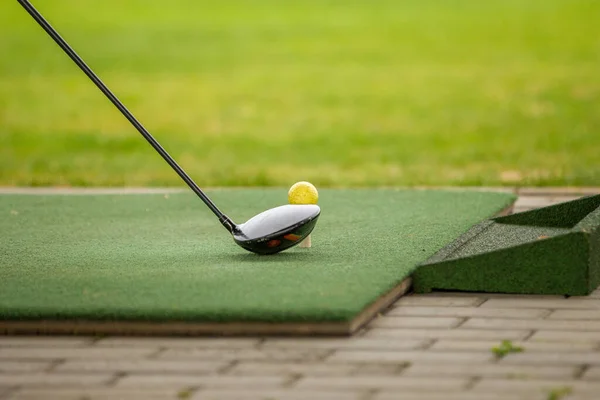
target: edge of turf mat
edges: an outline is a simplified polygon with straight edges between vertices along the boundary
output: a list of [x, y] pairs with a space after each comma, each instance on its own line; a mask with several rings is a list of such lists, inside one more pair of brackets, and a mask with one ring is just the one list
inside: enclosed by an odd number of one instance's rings
[[[315, 304], [325, 308], [325, 314], [322, 309], [315, 308], [313, 312], [319, 311], [319, 314], [310, 314], [300, 315], [294, 314], [294, 309], [284, 305], [280, 306], [285, 310], [281, 317], [261, 319], [247, 318], [239, 319], [233, 315], [217, 319], [200, 317], [179, 318], [180, 310], [172, 309], [178, 313], [165, 315], [166, 318], [157, 318], [156, 316], [139, 314], [139, 310], [128, 304], [126, 308], [117, 308], [116, 313], [126, 310], [125, 314], [112, 316], [105, 314], [99, 314], [97, 319], [92, 312], [82, 313], [78, 310], [85, 304], [75, 304], [73, 309], [68, 307], [65, 313], [63, 309], [59, 315], [47, 308], [45, 303], [26, 296], [21, 304], [12, 302], [10, 295], [4, 295], [4, 302], [0, 294], [0, 333], [9, 334], [91, 334], [98, 335], [111, 334], [128, 335], [126, 334], [139, 335], [234, 335], [238, 336], [249, 335], [342, 335], [346, 336], [354, 333], [366, 325], [381, 312], [410, 289], [412, 280], [409, 273], [404, 275], [408, 271], [413, 269], [416, 265], [410, 267], [410, 269], [403, 272], [406, 267], [402, 267], [395, 273], [389, 274], [397, 269], [392, 264], [396, 260], [401, 261], [405, 256], [405, 252], [410, 251], [418, 255], [421, 251], [421, 247], [416, 248], [408, 247], [403, 242], [404, 250], [392, 252], [391, 259], [389, 253], [382, 261], [389, 264], [386, 268], [392, 268], [383, 280], [379, 279], [379, 289], [370, 289], [374, 297], [357, 302], [353, 299], [354, 305], [352, 309], [339, 308], [336, 304], [332, 305], [326, 300], [319, 300]], [[359, 197], [365, 195], [365, 197], [356, 199], [355, 197], [342, 199], [340, 203], [327, 203], [327, 197], [333, 194], [337, 194], [337, 192], [328, 193], [324, 190], [325, 210], [329, 209], [331, 213], [325, 215], [336, 215], [341, 216], [350, 209], [349, 202], [358, 204], [357, 210], [366, 205], [377, 208], [381, 206], [381, 209], [390, 211], [399, 207], [409, 207], [405, 209], [396, 223], [407, 223], [413, 226], [413, 232], [420, 238], [414, 243], [421, 243], [428, 252], [436, 248], [439, 249], [438, 244], [448, 243], [459, 234], [467, 230], [474, 224], [484, 218], [500, 215], [506, 215], [514, 203], [516, 196], [483, 194], [479, 195], [468, 195], [464, 192], [457, 192], [447, 197], [450, 204], [445, 206], [445, 210], [451, 210], [458, 214], [448, 220], [453, 221], [450, 225], [450, 231], [441, 235], [442, 241], [440, 243], [439, 234], [435, 231], [441, 228], [445, 229], [444, 224], [440, 225], [436, 222], [432, 224], [423, 232], [419, 232], [422, 223], [429, 221], [429, 208], [424, 204], [414, 204], [413, 201], [427, 199], [427, 193], [418, 194], [419, 191], [409, 191], [402, 190], [389, 192], [385, 191], [366, 196], [367, 191], [352, 191], [353, 196], [361, 193]], [[184, 193], [183, 197], [177, 197], [178, 201], [176, 208], [184, 208], [177, 211], [182, 215], [170, 216], [173, 218], [155, 222], [159, 225], [167, 223], [174, 227], [182, 221], [188, 221], [190, 209], [194, 217], [204, 224], [202, 229], [207, 229], [206, 234], [212, 234], [214, 228], [217, 233], [214, 220], [196, 216], [198, 206], [192, 195], [186, 198]], [[47, 206], [43, 218], [49, 218], [49, 226], [53, 229], [64, 229], [59, 226], [62, 219], [50, 216], [62, 208], [51, 208], [58, 205], [65, 206], [67, 217], [69, 213], [74, 214], [78, 209], [74, 206], [86, 201], [81, 198], [72, 202], [68, 200], [71, 196], [56, 198], [57, 204], [47, 198], [34, 203], [35, 209], [40, 210]], [[329, 249], [333, 249], [332, 242], [328, 244], [326, 239], [318, 236], [317, 232], [315, 249], [310, 249], [302, 254], [302, 249], [296, 254], [291, 254], [290, 257], [305, 257], [311, 254], [306, 260], [313, 263], [317, 263], [318, 267], [322, 267], [318, 253], [325, 257], [322, 261], [326, 264], [331, 261], [328, 254]], [[27, 281], [16, 279], [16, 274], [20, 274], [19, 269], [12, 266], [12, 276], [10, 267], [4, 272], [4, 276], [14, 281], [5, 281], [4, 288], [16, 295], [22, 295], [23, 290], [32, 292], [36, 286], [31, 286], [31, 278]], [[354, 275], [339, 286], [332, 288], [331, 296], [334, 301], [345, 292], [354, 293], [362, 284], [362, 279], [367, 278], [372, 272], [367, 268], [363, 274]], [[266, 265], [258, 259], [251, 258], [244, 253], [236, 256], [248, 258], [249, 264], [245, 264], [244, 269], [237, 272], [231, 271], [233, 277], [240, 272], [247, 271], [247, 267], [256, 270], [273, 270], [272, 274], [281, 274], [281, 267], [285, 268], [285, 264], [271, 264], [269, 260]], [[350, 261], [355, 264], [364, 260], [354, 260], [361, 252], [368, 251], [368, 246], [363, 249], [354, 249], [356, 243], [362, 243], [362, 236], [357, 237], [361, 239], [355, 238], [351, 240], [352, 246], [348, 248], [351, 254], [340, 253], [346, 257], [346, 262]], [[222, 252], [235, 253], [235, 246], [229, 243], [221, 244], [221, 240], [213, 239], [218, 248], [214, 252], [219, 257], [212, 259], [219, 263]], [[96, 213], [102, 216], [102, 221], [118, 221], [119, 213], [112, 210], [105, 219], [98, 207], [98, 200], [93, 200], [94, 208], [90, 208], [90, 216]], [[139, 212], [136, 216], [143, 218], [143, 208], [157, 199], [144, 200], [141, 196], [136, 198], [141, 204], [124, 208], [129, 212], [137, 208]], [[273, 194], [279, 191], [269, 193], [263, 200], [263, 194], [254, 194], [257, 203], [265, 202], [273, 205]], [[364, 215], [351, 216], [358, 222], [362, 220], [373, 220], [370, 214], [379, 215], [382, 210], [373, 210]], [[50, 282], [49, 285], [41, 282], [37, 288], [43, 291], [64, 287], [55, 282]], [[238, 210], [248, 208], [248, 204], [242, 204], [240, 199], [234, 201], [225, 208], [233, 207], [235, 215], [239, 212], [233, 206], [238, 203]], [[475, 199], [471, 205], [481, 208], [469, 217], [469, 206], [460, 203], [466, 200], [468, 204], [470, 198]], [[385, 235], [381, 238], [375, 238], [375, 249], [385, 250]], [[436, 202], [443, 201], [445, 195], [439, 191], [430, 191]], [[30, 243], [35, 242], [33, 238], [25, 239], [29, 237], [22, 232], [15, 235], [13, 239], [25, 240]], [[122, 197], [112, 197], [108, 196], [103, 199], [110, 199], [117, 204], [122, 201], [127, 203], [131, 198], [126, 200]], [[152, 249], [157, 251], [163, 249], [168, 250], [170, 245], [157, 241], [158, 249]], [[321, 224], [323, 229], [332, 229], [334, 222], [325, 220], [326, 222]], [[185, 229], [189, 233], [196, 229], [194, 224], [199, 221], [189, 221], [189, 226]], [[15, 289], [14, 285], [25, 282], [29, 287], [23, 289]], [[84, 243], [87, 247], [86, 235], [96, 240], [95, 233], [84, 233]], [[165, 209], [173, 209], [174, 204], [168, 202], [161, 206]], [[16, 197], [12, 203], [21, 206], [22, 197]], [[341, 206], [342, 210], [335, 214], [330, 206]], [[112, 225], [100, 225], [100, 230], [112, 229]], [[394, 222], [384, 221], [383, 226], [394, 227]], [[343, 229], [337, 234], [348, 235], [356, 235], [353, 233], [347, 233]], [[129, 238], [130, 232], [125, 234], [121, 234], [120, 241], [124, 238]], [[221, 193], [219, 204], [226, 199], [225, 194]], [[24, 257], [30, 257], [28, 249], [23, 250]], [[37, 225], [37, 221], [30, 216], [29, 222]], [[387, 236], [394, 236], [399, 234], [386, 231]], [[440, 216], [444, 213], [437, 210], [432, 214]], [[312, 290], [313, 282], [307, 285], [306, 290]], [[81, 268], [81, 264], [72, 264], [74, 269]], [[80, 229], [83, 224], [77, 223], [72, 226]], [[415, 212], [421, 216], [412, 221]], [[373, 201], [371, 196], [384, 196]], [[309, 278], [314, 276], [310, 274], [298, 276]], [[371, 228], [371, 235], [380, 230]], [[95, 252], [89, 253], [89, 250], [84, 250], [93, 256], [98, 254]], [[31, 305], [35, 306], [30, 312], [27, 308]], [[148, 304], [141, 303], [145, 307], [148, 312]], [[327, 315], [327, 312], [333, 312], [338, 314]], [[391, 193], [391, 197], [385, 197], [386, 193]], [[337, 276], [344, 278], [338, 270]], [[400, 196], [401, 202], [397, 201], [396, 196]], [[463, 215], [460, 211], [455, 211], [456, 207], [462, 210]], [[138, 221], [134, 219], [125, 225]], [[179, 253], [187, 256], [192, 253]], [[433, 239], [435, 243], [426, 244]], [[196, 237], [192, 240], [204, 240]], [[159, 253], [150, 251], [150, 255]], [[171, 271], [177, 272], [177, 270], [171, 267]], [[362, 303], [360, 309], [355, 306]], [[333, 245], [338, 239], [333, 238]], [[247, 214], [254, 213], [250, 209]], [[123, 250], [115, 246], [115, 250]], [[115, 257], [123, 253], [117, 252]], [[67, 267], [63, 271], [71, 271]], [[368, 243], [368, 237], [365, 237], [366, 243]], [[109, 282], [115, 283], [115, 278]], [[231, 191], [227, 191], [227, 195], [231, 194]], [[301, 270], [306, 266], [303, 263]], [[27, 210], [22, 213], [27, 215]], [[144, 258], [147, 262], [151, 259]], [[353, 270], [357, 265], [348, 270]], [[127, 268], [122, 272], [127, 273]], [[258, 207], [264, 206], [258, 203]], [[73, 230], [70, 226], [67, 230]], [[128, 315], [135, 317], [130, 319]], [[343, 296], [348, 297], [349, 293]], [[129, 279], [127, 275], [123, 277]], [[229, 282], [226, 278], [224, 282]], [[394, 258], [400, 256], [400, 259]], [[143, 234], [148, 235], [145, 231]], [[131, 313], [132, 309], [135, 313]], [[70, 234], [76, 235], [72, 232]]]
[[413, 275], [415, 293], [425, 293], [437, 290], [525, 294], [587, 296], [600, 286], [600, 195], [591, 195], [532, 210], [493, 218], [481, 222], [420, 265]]
[[405, 294], [411, 288], [411, 278], [407, 278], [398, 285], [370, 305], [352, 320], [345, 322], [268, 323], [260, 322], [236, 322], [222, 323], [200, 322], [152, 322], [130, 321], [105, 321], [83, 320], [64, 321], [52, 320], [26, 321], [6, 321], [0, 320], [0, 334], [7, 335], [23, 334], [34, 335], [101, 335], [171, 336], [252, 336], [256, 335], [283, 336], [291, 335], [296, 336], [349, 336], [368, 324], [371, 320]]

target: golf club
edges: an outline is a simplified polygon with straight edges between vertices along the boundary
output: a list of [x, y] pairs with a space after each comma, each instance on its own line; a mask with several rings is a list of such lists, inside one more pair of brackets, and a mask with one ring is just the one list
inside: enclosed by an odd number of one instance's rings
[[248, 251], [259, 254], [274, 254], [295, 246], [308, 236], [314, 228], [320, 214], [320, 207], [314, 204], [300, 205], [289, 204], [269, 209], [251, 218], [244, 223], [240, 224], [235, 223], [221, 211], [172, 158], [165, 150], [107, 87], [100, 79], [35, 8], [28, 0], [17, 0], [23, 7], [48, 34], [94, 83], [153, 147], [184, 181], [200, 198], [218, 218], [221, 223], [233, 237], [235, 243]]

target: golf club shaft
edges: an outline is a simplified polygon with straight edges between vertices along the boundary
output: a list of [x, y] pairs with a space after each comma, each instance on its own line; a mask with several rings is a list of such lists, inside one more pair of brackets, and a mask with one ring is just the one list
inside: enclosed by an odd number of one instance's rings
[[231, 232], [235, 229], [235, 224], [225, 215], [220, 210], [171, 157], [165, 150], [142, 125], [128, 110], [122, 103], [87, 65], [46, 20], [33, 6], [28, 0], [17, 0], [36, 21], [64, 51], [83, 71], [121, 112], [130, 122], [189, 186], [204, 202], [219, 219], [224, 226]]

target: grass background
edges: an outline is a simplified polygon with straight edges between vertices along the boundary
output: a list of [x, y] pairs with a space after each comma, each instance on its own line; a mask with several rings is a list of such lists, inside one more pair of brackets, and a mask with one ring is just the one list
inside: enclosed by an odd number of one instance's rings
[[[600, 177], [600, 2], [593, 0], [456, 0], [452, 1], [414, 0], [305, 0], [301, 1], [245, 0], [212, 1], [204, 0], [32, 0], [34, 4], [201, 186], [289, 185], [298, 180], [310, 180], [318, 186], [435, 185], [596, 185]], [[0, 2], [0, 142], [0, 185], [183, 185], [176, 175], [14, 0]]]

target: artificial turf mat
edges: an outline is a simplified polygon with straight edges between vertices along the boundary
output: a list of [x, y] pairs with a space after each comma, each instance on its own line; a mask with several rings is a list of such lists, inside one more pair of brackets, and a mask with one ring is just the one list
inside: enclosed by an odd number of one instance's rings
[[520, 213], [498, 217], [483, 221], [472, 228], [450, 245], [445, 247], [419, 267], [413, 275], [413, 289], [421, 293], [433, 290], [458, 290], [463, 291], [558, 295], [588, 295], [600, 285], [600, 195], [583, 197], [578, 199]]
[[[262, 256], [249, 253], [235, 245], [229, 234], [193, 193], [168, 194], [88, 195], [0, 195], [0, 321], [49, 321], [82, 320], [105, 321], [261, 322], [274, 323], [297, 322], [347, 322], [411, 275], [416, 266], [480, 222], [497, 214], [512, 204], [515, 198], [513, 194], [493, 192], [377, 189], [335, 190], [321, 189], [319, 203], [323, 212], [312, 236], [312, 249], [294, 248], [276, 255]], [[228, 189], [207, 191], [215, 203], [236, 222], [242, 222], [261, 211], [287, 202], [287, 191], [282, 189]]]

